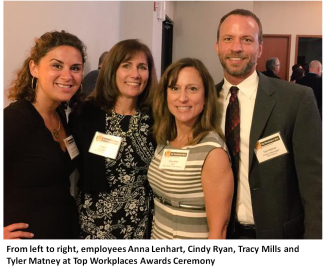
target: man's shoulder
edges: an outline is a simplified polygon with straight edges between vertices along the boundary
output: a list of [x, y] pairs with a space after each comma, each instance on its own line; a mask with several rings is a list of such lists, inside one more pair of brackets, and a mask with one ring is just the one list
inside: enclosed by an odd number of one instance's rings
[[282, 80], [266, 77], [264, 75], [260, 75], [257, 97], [266, 96], [277, 103], [277, 107], [286, 110], [290, 108], [289, 104], [300, 104], [301, 101], [305, 99], [312, 99], [314, 95], [313, 91], [310, 87]]
[[261, 73], [267, 76], [269, 75], [269, 71], [267, 69], [266, 71], [262, 71]]
[[88, 73], [87, 74], [85, 77], [86, 79], [86, 77], [98, 75], [99, 71], [98, 68], [97, 70], [93, 70]]
[[224, 80], [221, 81], [215, 85], [215, 87], [217, 92], [218, 98], [220, 93], [220, 92], [222, 89], [223, 83], [224, 85]]
[[301, 84], [311, 82], [317, 81], [321, 80], [321, 77], [316, 74], [313, 74], [309, 73], [304, 76], [298, 79], [297, 79], [296, 83]]
[[280, 80], [275, 78], [269, 77], [262, 75], [260, 75], [259, 78], [260, 78], [259, 82], [259, 86], [263, 87], [267, 86], [271, 87], [277, 92], [277, 90], [282, 90], [278, 92], [283, 93], [287, 92], [289, 93], [293, 93], [293, 91], [296, 91], [295, 94], [297, 94], [301, 92], [308, 91], [309, 88], [305, 86], [298, 84], [290, 82], [280, 79]]

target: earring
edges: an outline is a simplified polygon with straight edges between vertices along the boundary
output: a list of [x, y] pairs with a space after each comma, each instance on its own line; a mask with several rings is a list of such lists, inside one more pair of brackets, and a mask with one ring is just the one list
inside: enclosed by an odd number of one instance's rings
[[31, 86], [34, 91], [36, 88], [37, 82], [37, 78], [35, 78], [34, 75], [31, 82]]
[[78, 95], [82, 94], [83, 91], [82, 87], [82, 83], [76, 93], [76, 95]]

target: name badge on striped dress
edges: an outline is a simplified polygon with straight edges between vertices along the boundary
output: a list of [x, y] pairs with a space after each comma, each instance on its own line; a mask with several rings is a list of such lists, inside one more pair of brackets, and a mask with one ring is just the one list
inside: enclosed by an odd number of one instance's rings
[[185, 168], [189, 153], [189, 150], [176, 150], [164, 149], [161, 161], [160, 162], [159, 169], [164, 170], [164, 169], [173, 170], [184, 170]]

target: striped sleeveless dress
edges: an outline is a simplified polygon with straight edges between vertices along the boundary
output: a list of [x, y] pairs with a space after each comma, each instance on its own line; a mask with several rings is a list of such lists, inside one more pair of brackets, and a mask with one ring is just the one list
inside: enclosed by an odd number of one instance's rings
[[183, 147], [182, 150], [189, 150], [189, 155], [186, 164], [185, 169], [181, 171], [173, 170], [160, 170], [159, 166], [164, 149], [168, 149], [172, 151], [174, 148], [170, 145], [158, 145], [148, 171], [148, 180], [155, 194], [154, 205], [154, 218], [151, 239], [204, 239], [208, 238], [209, 232], [206, 213], [204, 207], [205, 203], [201, 180], [201, 173], [203, 165], [208, 154], [215, 148], [222, 148], [228, 153], [226, 145], [219, 135], [215, 132], [211, 131], [204, 137], [200, 141], [197, 145]]

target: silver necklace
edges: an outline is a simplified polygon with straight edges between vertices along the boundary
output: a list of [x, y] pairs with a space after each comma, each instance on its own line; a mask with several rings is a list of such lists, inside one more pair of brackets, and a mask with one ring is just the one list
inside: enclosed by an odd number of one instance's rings
[[134, 131], [136, 131], [138, 128], [138, 124], [140, 119], [141, 113], [138, 111], [136, 111], [135, 115], [131, 117], [131, 118], [128, 130], [127, 131], [123, 131], [120, 125], [120, 121], [118, 116], [114, 109], [112, 110], [111, 125], [113, 127], [114, 127], [118, 134], [122, 137], [130, 137]]

